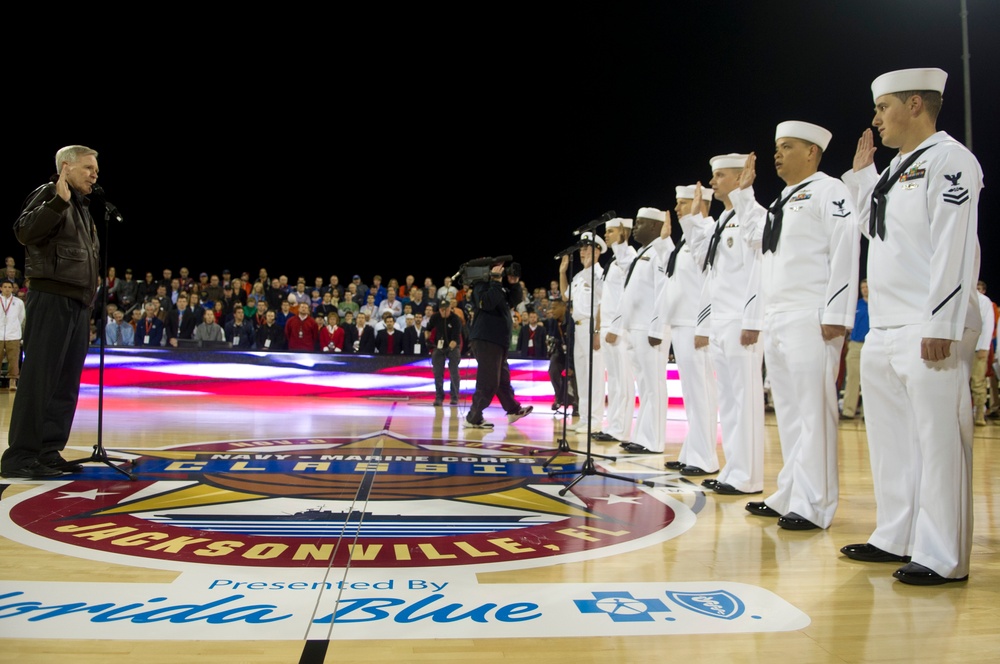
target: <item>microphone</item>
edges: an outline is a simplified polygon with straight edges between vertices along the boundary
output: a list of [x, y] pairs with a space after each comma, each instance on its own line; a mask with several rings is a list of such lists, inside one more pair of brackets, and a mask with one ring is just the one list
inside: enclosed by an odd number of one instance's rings
[[617, 216], [615, 210], [609, 210], [600, 216], [600, 217], [585, 224], [573, 232], [574, 235], [580, 235], [582, 232], [594, 230], [599, 226], [613, 219]]
[[97, 196], [103, 199], [106, 212], [112, 217], [116, 219], [119, 223], [123, 223], [123, 218], [117, 207], [105, 198], [105, 193], [102, 187], [95, 183], [92, 187], [92, 194]]
[[555, 259], [559, 259], [564, 256], [571, 255], [577, 250], [589, 244], [585, 242], [578, 242], [561, 251], [554, 256]]

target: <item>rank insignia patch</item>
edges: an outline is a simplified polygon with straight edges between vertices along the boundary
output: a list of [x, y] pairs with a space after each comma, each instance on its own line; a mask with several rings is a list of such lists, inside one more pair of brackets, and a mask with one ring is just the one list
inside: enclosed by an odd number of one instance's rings
[[969, 200], [969, 193], [967, 188], [960, 186], [959, 181], [962, 176], [962, 172], [952, 175], [944, 174], [944, 177], [950, 182], [952, 186], [942, 194], [943, 202], [957, 205], [961, 205]]

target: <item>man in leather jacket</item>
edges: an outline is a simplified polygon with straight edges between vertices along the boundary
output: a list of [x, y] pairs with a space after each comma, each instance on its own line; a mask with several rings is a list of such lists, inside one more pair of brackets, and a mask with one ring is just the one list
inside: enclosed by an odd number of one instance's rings
[[8, 448], [0, 459], [0, 475], [13, 478], [44, 479], [82, 470], [81, 464], [64, 460], [60, 453], [67, 444], [76, 408], [82, 371], [87, 353], [91, 313], [100, 278], [98, 236], [89, 209], [89, 199], [98, 177], [97, 151], [84, 146], [76, 145], [62, 148], [56, 154], [57, 175], [29, 195], [14, 228], [14, 235], [26, 249], [25, 275], [31, 279], [27, 297], [24, 357], [17, 395], [11, 411]]

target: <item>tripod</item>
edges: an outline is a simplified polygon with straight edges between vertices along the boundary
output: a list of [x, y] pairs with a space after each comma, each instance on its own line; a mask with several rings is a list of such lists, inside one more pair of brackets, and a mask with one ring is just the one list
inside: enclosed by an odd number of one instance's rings
[[[94, 461], [103, 463], [134, 481], [136, 478], [134, 474], [116, 464], [133, 465], [133, 460], [109, 457], [103, 445], [103, 400], [107, 315], [108, 287], [105, 276], [101, 276], [100, 315], [98, 319], [101, 323], [97, 326], [99, 337], [99, 383], [97, 433], [97, 441], [88, 462]], [[104, 220], [104, 247], [102, 265], [102, 273], [107, 274], [109, 235], [109, 220], [113, 214], [120, 223], [122, 219], [116, 207], [103, 198], [104, 190], [95, 184], [94, 193], [103, 200], [105, 209]]]
[[[597, 244], [591, 231], [588, 238], [586, 233], [576, 247], [581, 248], [587, 246], [591, 247], [590, 282], [590, 314], [588, 326], [588, 348], [587, 405], [588, 411], [593, 409], [592, 399], [593, 395], [594, 370], [593, 365], [595, 327], [595, 316], [596, 270], [596, 250]], [[559, 495], [565, 495], [571, 488], [585, 477], [592, 476], [600, 476], [653, 487], [651, 482], [613, 474], [597, 470], [594, 460], [594, 456], [615, 461], [615, 457], [596, 454], [592, 452], [591, 429], [592, 423], [589, 411], [580, 416], [587, 418], [587, 442], [584, 463], [578, 475], [569, 484], [559, 491]], [[578, 471], [549, 471], [549, 477], [573, 474]], [[570, 303], [572, 307], [572, 284], [569, 289]], [[547, 466], [551, 459], [543, 467]]]

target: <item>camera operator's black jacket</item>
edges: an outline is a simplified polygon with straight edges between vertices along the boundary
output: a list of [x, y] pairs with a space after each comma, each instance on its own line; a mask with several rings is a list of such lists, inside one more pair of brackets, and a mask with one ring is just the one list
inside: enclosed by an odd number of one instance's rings
[[486, 280], [475, 283], [472, 290], [473, 312], [469, 336], [471, 341], [487, 341], [507, 348], [510, 344], [512, 332], [512, 309], [521, 302], [522, 288], [509, 288], [499, 280]]

